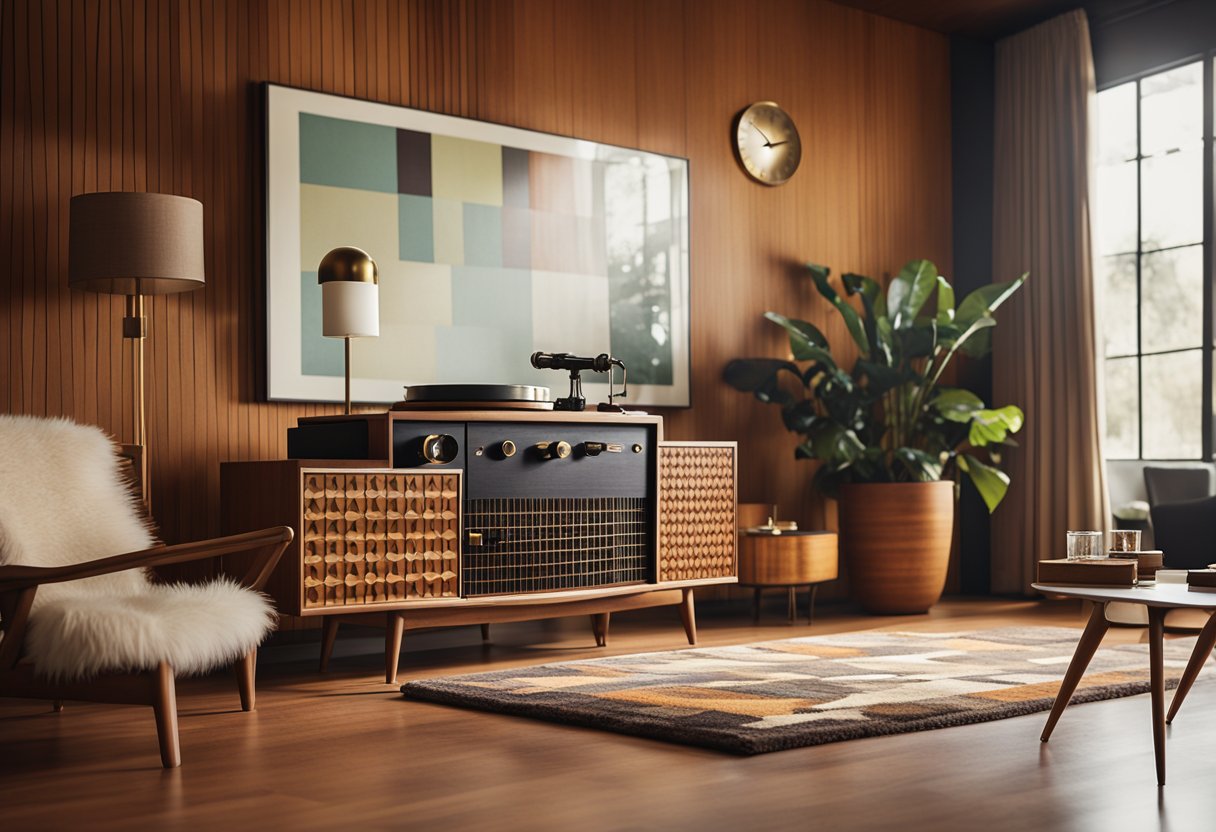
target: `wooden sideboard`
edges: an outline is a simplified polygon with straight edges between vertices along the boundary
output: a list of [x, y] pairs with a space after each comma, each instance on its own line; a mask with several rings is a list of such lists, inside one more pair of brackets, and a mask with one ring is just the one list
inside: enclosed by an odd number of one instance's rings
[[[573, 454], [546, 462], [488, 459], [487, 441], [467, 437], [526, 437], [538, 421], [576, 445], [629, 422], [626, 416], [572, 419], [570, 414], [553, 414], [546, 420], [498, 416], [471, 428], [469, 414], [388, 414], [359, 420], [375, 438], [366, 448], [388, 459], [297, 459], [224, 463], [221, 468], [222, 518], [226, 534], [278, 524], [292, 526], [297, 535], [266, 587], [282, 615], [323, 618], [322, 667], [327, 665], [338, 627], [344, 621], [385, 626], [385, 680], [394, 682], [404, 630], [481, 623], [484, 637], [493, 623], [588, 614], [597, 643], [606, 644], [610, 613], [656, 606], [678, 605], [689, 644], [696, 641], [693, 591], [696, 587], [737, 581], [736, 491], [736, 443], [662, 443], [658, 417], [645, 417], [648, 439], [604, 462]], [[448, 464], [396, 468], [409, 452], [409, 434], [415, 425], [430, 432], [436, 423], [450, 425], [463, 453]], [[596, 475], [628, 465], [644, 466], [633, 480], [636, 496], [608, 489]], [[244, 565], [234, 559], [224, 569], [236, 572]], [[520, 497], [504, 497], [517, 483]], [[546, 490], [560, 483], [563, 495]]]

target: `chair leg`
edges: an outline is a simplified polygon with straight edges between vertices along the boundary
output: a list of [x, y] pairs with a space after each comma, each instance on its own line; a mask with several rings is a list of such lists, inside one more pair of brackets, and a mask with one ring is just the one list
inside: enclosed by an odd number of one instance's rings
[[488, 642], [490, 639], [490, 624], [480, 624], [481, 633], [481, 637], [483, 642]]
[[238, 683], [242, 710], [248, 712], [255, 710], [256, 688], [256, 670], [257, 650], [255, 647], [237, 662]]
[[334, 616], [326, 616], [323, 620], [323, 633], [320, 660], [320, 673], [327, 673], [329, 663], [340, 624], [340, 620]]
[[591, 614], [591, 621], [594, 636], [598, 647], [606, 647], [610, 621], [610, 613], [606, 613]]
[[161, 662], [156, 672], [154, 703], [153, 705], [156, 721], [161, 758], [164, 768], [175, 768], [181, 764], [175, 688], [175, 680], [173, 668], [167, 663]]
[[697, 635], [695, 617], [695, 610], [693, 590], [690, 587], [683, 589], [683, 597], [680, 607], [680, 614], [683, 625], [689, 644], [695, 646], [697, 643]]
[[400, 650], [402, 646], [405, 620], [401, 613], [389, 613], [386, 630], [385, 641], [385, 658], [386, 684], [395, 684], [397, 680]]

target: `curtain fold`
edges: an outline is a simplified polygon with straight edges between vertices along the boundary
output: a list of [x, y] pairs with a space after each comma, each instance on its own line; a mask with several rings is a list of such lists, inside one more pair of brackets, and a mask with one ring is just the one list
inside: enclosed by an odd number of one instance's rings
[[1026, 412], [1026, 425], [1017, 438], [1021, 447], [1007, 450], [1004, 462], [1013, 484], [992, 519], [992, 589], [999, 593], [1028, 593], [1038, 559], [1063, 556], [1067, 529], [1106, 529], [1109, 513], [1102, 445], [1101, 373], [1091, 249], [1090, 177], [1095, 81], [1087, 17], [1078, 9], [999, 42], [996, 48], [993, 280], [1008, 280], [1028, 271], [1030, 275], [1022, 290], [998, 312], [999, 323], [994, 332], [993, 372], [994, 406], [1017, 404]]

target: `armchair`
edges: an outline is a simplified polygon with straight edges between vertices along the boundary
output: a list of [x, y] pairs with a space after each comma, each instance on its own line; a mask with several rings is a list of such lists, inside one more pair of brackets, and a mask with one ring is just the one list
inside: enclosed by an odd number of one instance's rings
[[[175, 688], [177, 675], [201, 674], [221, 666], [235, 665], [243, 711], [254, 709], [256, 649], [274, 625], [275, 612], [260, 591], [294, 534], [290, 528], [282, 527], [173, 546], [158, 545], [121, 474], [117, 450], [100, 430], [65, 421], [0, 415], [0, 697], [52, 699], [58, 712], [64, 699], [148, 705], [154, 709], [162, 763], [167, 769], [180, 765]], [[238, 582], [225, 577], [197, 585], [153, 583], [146, 568], [237, 554], [248, 554], [246, 572]]]

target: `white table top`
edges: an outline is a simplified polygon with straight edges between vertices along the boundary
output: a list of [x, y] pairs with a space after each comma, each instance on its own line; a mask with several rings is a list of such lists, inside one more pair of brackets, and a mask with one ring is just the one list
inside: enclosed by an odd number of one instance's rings
[[1034, 583], [1033, 588], [1044, 593], [1099, 602], [1118, 601], [1157, 607], [1180, 608], [1216, 609], [1216, 592], [1191, 591], [1186, 583], [1162, 583], [1126, 588], [1068, 586]]

